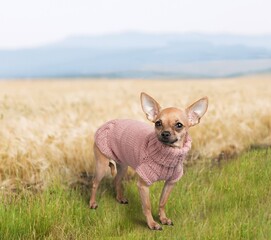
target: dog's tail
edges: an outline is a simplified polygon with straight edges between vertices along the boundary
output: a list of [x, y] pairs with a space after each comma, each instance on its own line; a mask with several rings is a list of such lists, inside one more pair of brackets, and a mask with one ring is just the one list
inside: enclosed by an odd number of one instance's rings
[[111, 170], [111, 175], [114, 177], [115, 176], [117, 172], [116, 171], [116, 165], [114, 161], [112, 160], [110, 160], [109, 165], [109, 166]]

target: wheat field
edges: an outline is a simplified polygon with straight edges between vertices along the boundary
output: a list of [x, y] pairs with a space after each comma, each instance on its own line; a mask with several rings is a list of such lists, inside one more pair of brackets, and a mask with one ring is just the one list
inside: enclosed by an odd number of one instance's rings
[[203, 159], [219, 160], [232, 156], [248, 149], [253, 145], [271, 145], [271, 75], [266, 74], [238, 78], [201, 80], [137, 80], [77, 79], [71, 80], [65, 79], [0, 81], [0, 186], [1, 190], [23, 187], [45, 188], [49, 183], [57, 179], [66, 184], [71, 184], [79, 180], [82, 173], [93, 173], [93, 154], [92, 149], [94, 133], [101, 124], [108, 120], [116, 118], [131, 118], [147, 122], [140, 106], [139, 95], [143, 91], [154, 97], [163, 107], [174, 106], [184, 108], [203, 96], [209, 96], [209, 109], [199, 125], [192, 128], [190, 132], [193, 140], [193, 146], [187, 161], [199, 161]]

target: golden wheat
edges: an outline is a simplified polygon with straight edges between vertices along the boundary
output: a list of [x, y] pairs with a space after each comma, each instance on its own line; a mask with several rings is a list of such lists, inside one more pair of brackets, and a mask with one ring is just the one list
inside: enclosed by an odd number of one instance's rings
[[260, 75], [240, 78], [205, 80], [123, 80], [84, 80], [80, 79], [72, 80], [6, 81], [0, 82], [0, 185], [2, 189], [15, 188], [19, 185], [25, 185], [46, 186], [52, 179], [59, 178], [63, 181], [71, 182], [76, 180], [81, 172], [93, 172], [93, 154], [92, 149], [94, 132], [105, 121], [116, 118], [131, 118], [146, 121], [139, 102], [139, 95], [141, 91], [147, 92], [160, 102], [162, 107], [173, 106], [183, 108], [205, 95], [209, 97], [209, 109], [199, 125], [191, 129], [191, 134], [193, 141], [193, 147], [189, 159], [196, 159], [200, 157], [215, 158], [223, 153], [231, 155], [247, 149], [253, 144], [271, 144], [271, 75]]

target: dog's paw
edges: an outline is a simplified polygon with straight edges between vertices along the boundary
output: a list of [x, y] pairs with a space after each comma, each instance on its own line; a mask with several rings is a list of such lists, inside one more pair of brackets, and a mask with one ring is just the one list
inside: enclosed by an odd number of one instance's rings
[[128, 204], [128, 200], [126, 199], [124, 199], [119, 202], [122, 204]]
[[90, 203], [89, 207], [91, 208], [89, 209], [94, 209], [94, 210], [98, 208], [98, 205], [95, 201], [94, 203]]
[[128, 204], [128, 200], [125, 198], [118, 198], [119, 197], [116, 198], [117, 200], [120, 204]]
[[162, 230], [162, 228], [158, 223], [154, 222], [153, 222], [149, 224], [148, 225], [151, 230]]
[[167, 225], [172, 226], [174, 225], [172, 221], [170, 219], [166, 218], [160, 218], [160, 220], [163, 225]]

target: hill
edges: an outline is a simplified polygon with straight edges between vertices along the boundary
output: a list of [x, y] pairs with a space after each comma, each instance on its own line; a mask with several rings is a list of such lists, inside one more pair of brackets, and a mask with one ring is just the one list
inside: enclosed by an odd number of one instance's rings
[[32, 49], [0, 50], [0, 78], [24, 78], [47, 77], [225, 77], [260, 72], [267, 72], [271, 71], [271, 35], [263, 36], [210, 35], [204, 34], [153, 34], [135, 33], [125, 33], [97, 36], [80, 36], [70, 37], [59, 42]]

